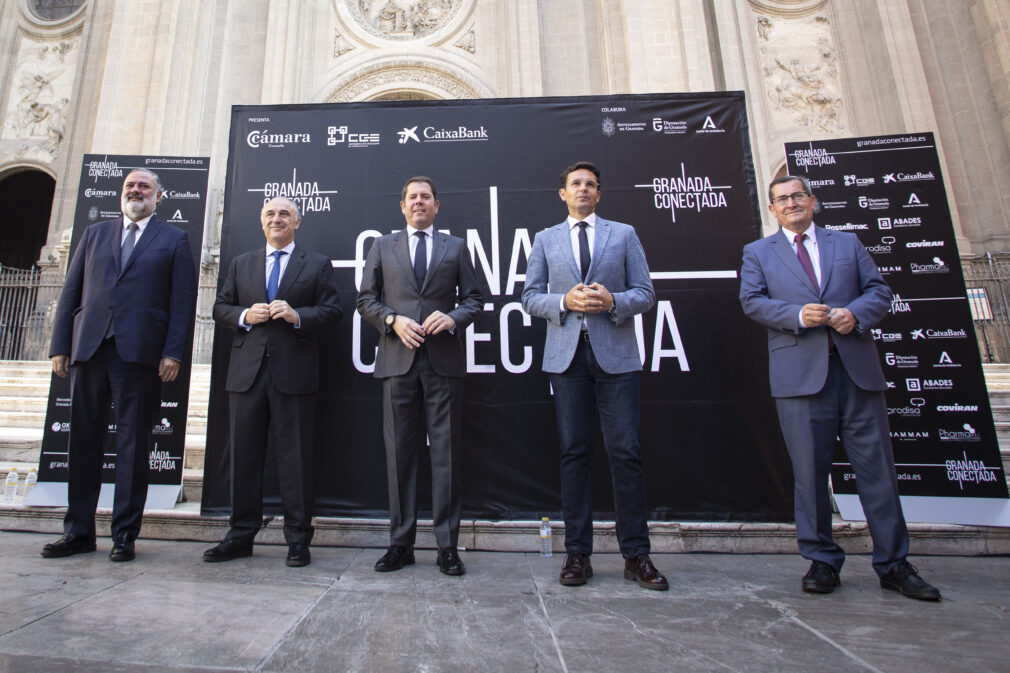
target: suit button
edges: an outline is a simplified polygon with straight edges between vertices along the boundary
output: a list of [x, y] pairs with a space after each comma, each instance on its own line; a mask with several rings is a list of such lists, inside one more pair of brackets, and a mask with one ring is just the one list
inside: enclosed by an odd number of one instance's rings
[[578, 320], [582, 320], [583, 318], [583, 314], [579, 313], [577, 317]]

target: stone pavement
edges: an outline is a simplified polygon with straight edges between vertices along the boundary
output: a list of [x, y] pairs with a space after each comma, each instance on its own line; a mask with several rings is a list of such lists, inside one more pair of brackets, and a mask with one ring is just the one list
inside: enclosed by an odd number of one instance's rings
[[939, 604], [920, 603], [880, 589], [866, 555], [850, 556], [838, 591], [825, 597], [803, 594], [798, 588], [807, 563], [796, 555], [656, 554], [653, 561], [672, 580], [669, 593], [649, 592], [624, 579], [619, 555], [594, 554], [595, 576], [586, 587], [566, 588], [556, 583], [562, 556], [545, 559], [534, 553], [463, 552], [469, 573], [458, 579], [439, 574], [433, 550], [418, 550], [416, 565], [385, 575], [371, 569], [381, 549], [315, 547], [311, 566], [296, 569], [284, 567], [284, 546], [259, 545], [251, 558], [210, 565], [199, 560], [208, 543], [138, 540], [136, 562], [115, 564], [108, 560], [109, 538], [99, 539], [99, 552], [62, 559], [43, 559], [38, 552], [54, 535], [2, 532], [0, 538], [0, 672], [132, 673], [210, 671], [319, 672], [523, 672], [527, 671], [704, 673], [709, 671], [978, 673], [1010, 670], [1010, 557], [923, 556], [912, 559], [926, 579], [940, 587], [945, 599]]

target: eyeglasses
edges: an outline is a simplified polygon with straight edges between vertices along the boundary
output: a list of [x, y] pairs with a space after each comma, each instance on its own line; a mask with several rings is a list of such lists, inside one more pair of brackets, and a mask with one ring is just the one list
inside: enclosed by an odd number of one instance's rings
[[597, 188], [598, 184], [592, 180], [588, 180], [584, 181], [576, 178], [568, 182], [568, 186], [574, 189], [578, 189], [584, 185], [587, 189], [592, 190]]
[[772, 199], [772, 203], [778, 206], [783, 206], [787, 204], [790, 199], [797, 204], [801, 204], [807, 201], [810, 196], [809, 194], [802, 192], [796, 192], [792, 194], [779, 196]]

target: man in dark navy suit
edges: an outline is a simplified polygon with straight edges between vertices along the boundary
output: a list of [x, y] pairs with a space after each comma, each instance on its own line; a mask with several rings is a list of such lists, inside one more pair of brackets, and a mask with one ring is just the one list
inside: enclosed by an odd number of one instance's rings
[[148, 485], [149, 446], [155, 412], [159, 408], [161, 383], [176, 380], [188, 345], [197, 299], [196, 269], [187, 233], [158, 219], [153, 213], [164, 192], [159, 177], [149, 170], [132, 170], [125, 179], [121, 199], [123, 216], [87, 227], [72, 258], [57, 307], [50, 353], [54, 374], [71, 377], [71, 429], [69, 439], [68, 507], [64, 522], [64, 536], [42, 549], [43, 557], [61, 557], [95, 550], [95, 512], [100, 494], [107, 412], [110, 400], [114, 404], [116, 465], [115, 490], [111, 531], [114, 544], [109, 556], [114, 562], [134, 559], [134, 542], [139, 533]]
[[230, 403], [231, 501], [230, 529], [223, 541], [203, 554], [205, 562], [222, 562], [251, 555], [254, 537], [262, 525], [263, 493], [263, 471], [269, 436], [273, 436], [284, 519], [283, 532], [289, 548], [285, 564], [297, 568], [311, 563], [309, 547], [312, 536], [314, 426], [319, 375], [317, 330], [341, 318], [334, 271], [329, 257], [295, 244], [295, 233], [302, 221], [295, 202], [279, 196], [263, 204], [261, 222], [267, 245], [235, 257], [220, 287], [213, 312], [216, 323], [237, 332], [231, 350], [226, 386]]
[[746, 245], [743, 255], [740, 298], [745, 315], [767, 328], [771, 393], [775, 399], [781, 428], [794, 470], [796, 530], [800, 554], [812, 562], [801, 588], [808, 593], [830, 593], [837, 587], [845, 553], [833, 540], [828, 478], [836, 438], [840, 437], [857, 478], [857, 488], [873, 541], [873, 565], [883, 587], [920, 600], [940, 600], [939, 590], [922, 580], [907, 559], [909, 538], [898, 494], [885, 395], [886, 382], [870, 331], [888, 312], [892, 295], [871, 257], [855, 235], [822, 228], [813, 223], [817, 202], [805, 177], [783, 176], [772, 181], [769, 188], [769, 210], [781, 226], [777, 233]]

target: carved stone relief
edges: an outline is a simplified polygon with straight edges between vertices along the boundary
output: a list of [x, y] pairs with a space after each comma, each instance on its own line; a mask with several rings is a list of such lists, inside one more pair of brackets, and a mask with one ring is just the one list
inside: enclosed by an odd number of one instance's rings
[[760, 47], [761, 65], [766, 93], [776, 113], [776, 125], [782, 127], [799, 125], [814, 133], [840, 135], [845, 130], [846, 122], [845, 107], [841, 92], [840, 74], [828, 19], [820, 15], [797, 18], [784, 18], [758, 15], [755, 27]]
[[0, 138], [4, 140], [20, 140], [15, 151], [20, 158], [35, 158], [45, 161], [52, 161], [57, 155], [65, 133], [68, 109], [74, 74], [74, 58], [67, 58], [78, 49], [80, 38], [65, 39], [58, 42], [40, 42], [25, 38], [19, 50], [18, 63], [12, 78], [13, 85]]
[[393, 40], [406, 40], [417, 39], [434, 33], [447, 24], [455, 16], [464, 0], [345, 0], [346, 6], [358, 24], [372, 35]]
[[461, 36], [454, 44], [454, 46], [459, 48], [472, 54], [476, 54], [476, 38], [473, 24], [468, 31]]
[[485, 97], [489, 94], [480, 90], [450, 73], [432, 65], [389, 63], [359, 74], [357, 77], [338, 85], [328, 98], [328, 102], [341, 102], [361, 100], [365, 97], [371, 99], [372, 94], [379, 95], [396, 89], [396, 99], [410, 99], [412, 89], [418, 92], [418, 99], [437, 97], [453, 99], [471, 99]]
[[339, 31], [335, 31], [333, 57], [337, 58], [356, 48], [356, 47], [343, 37]]

